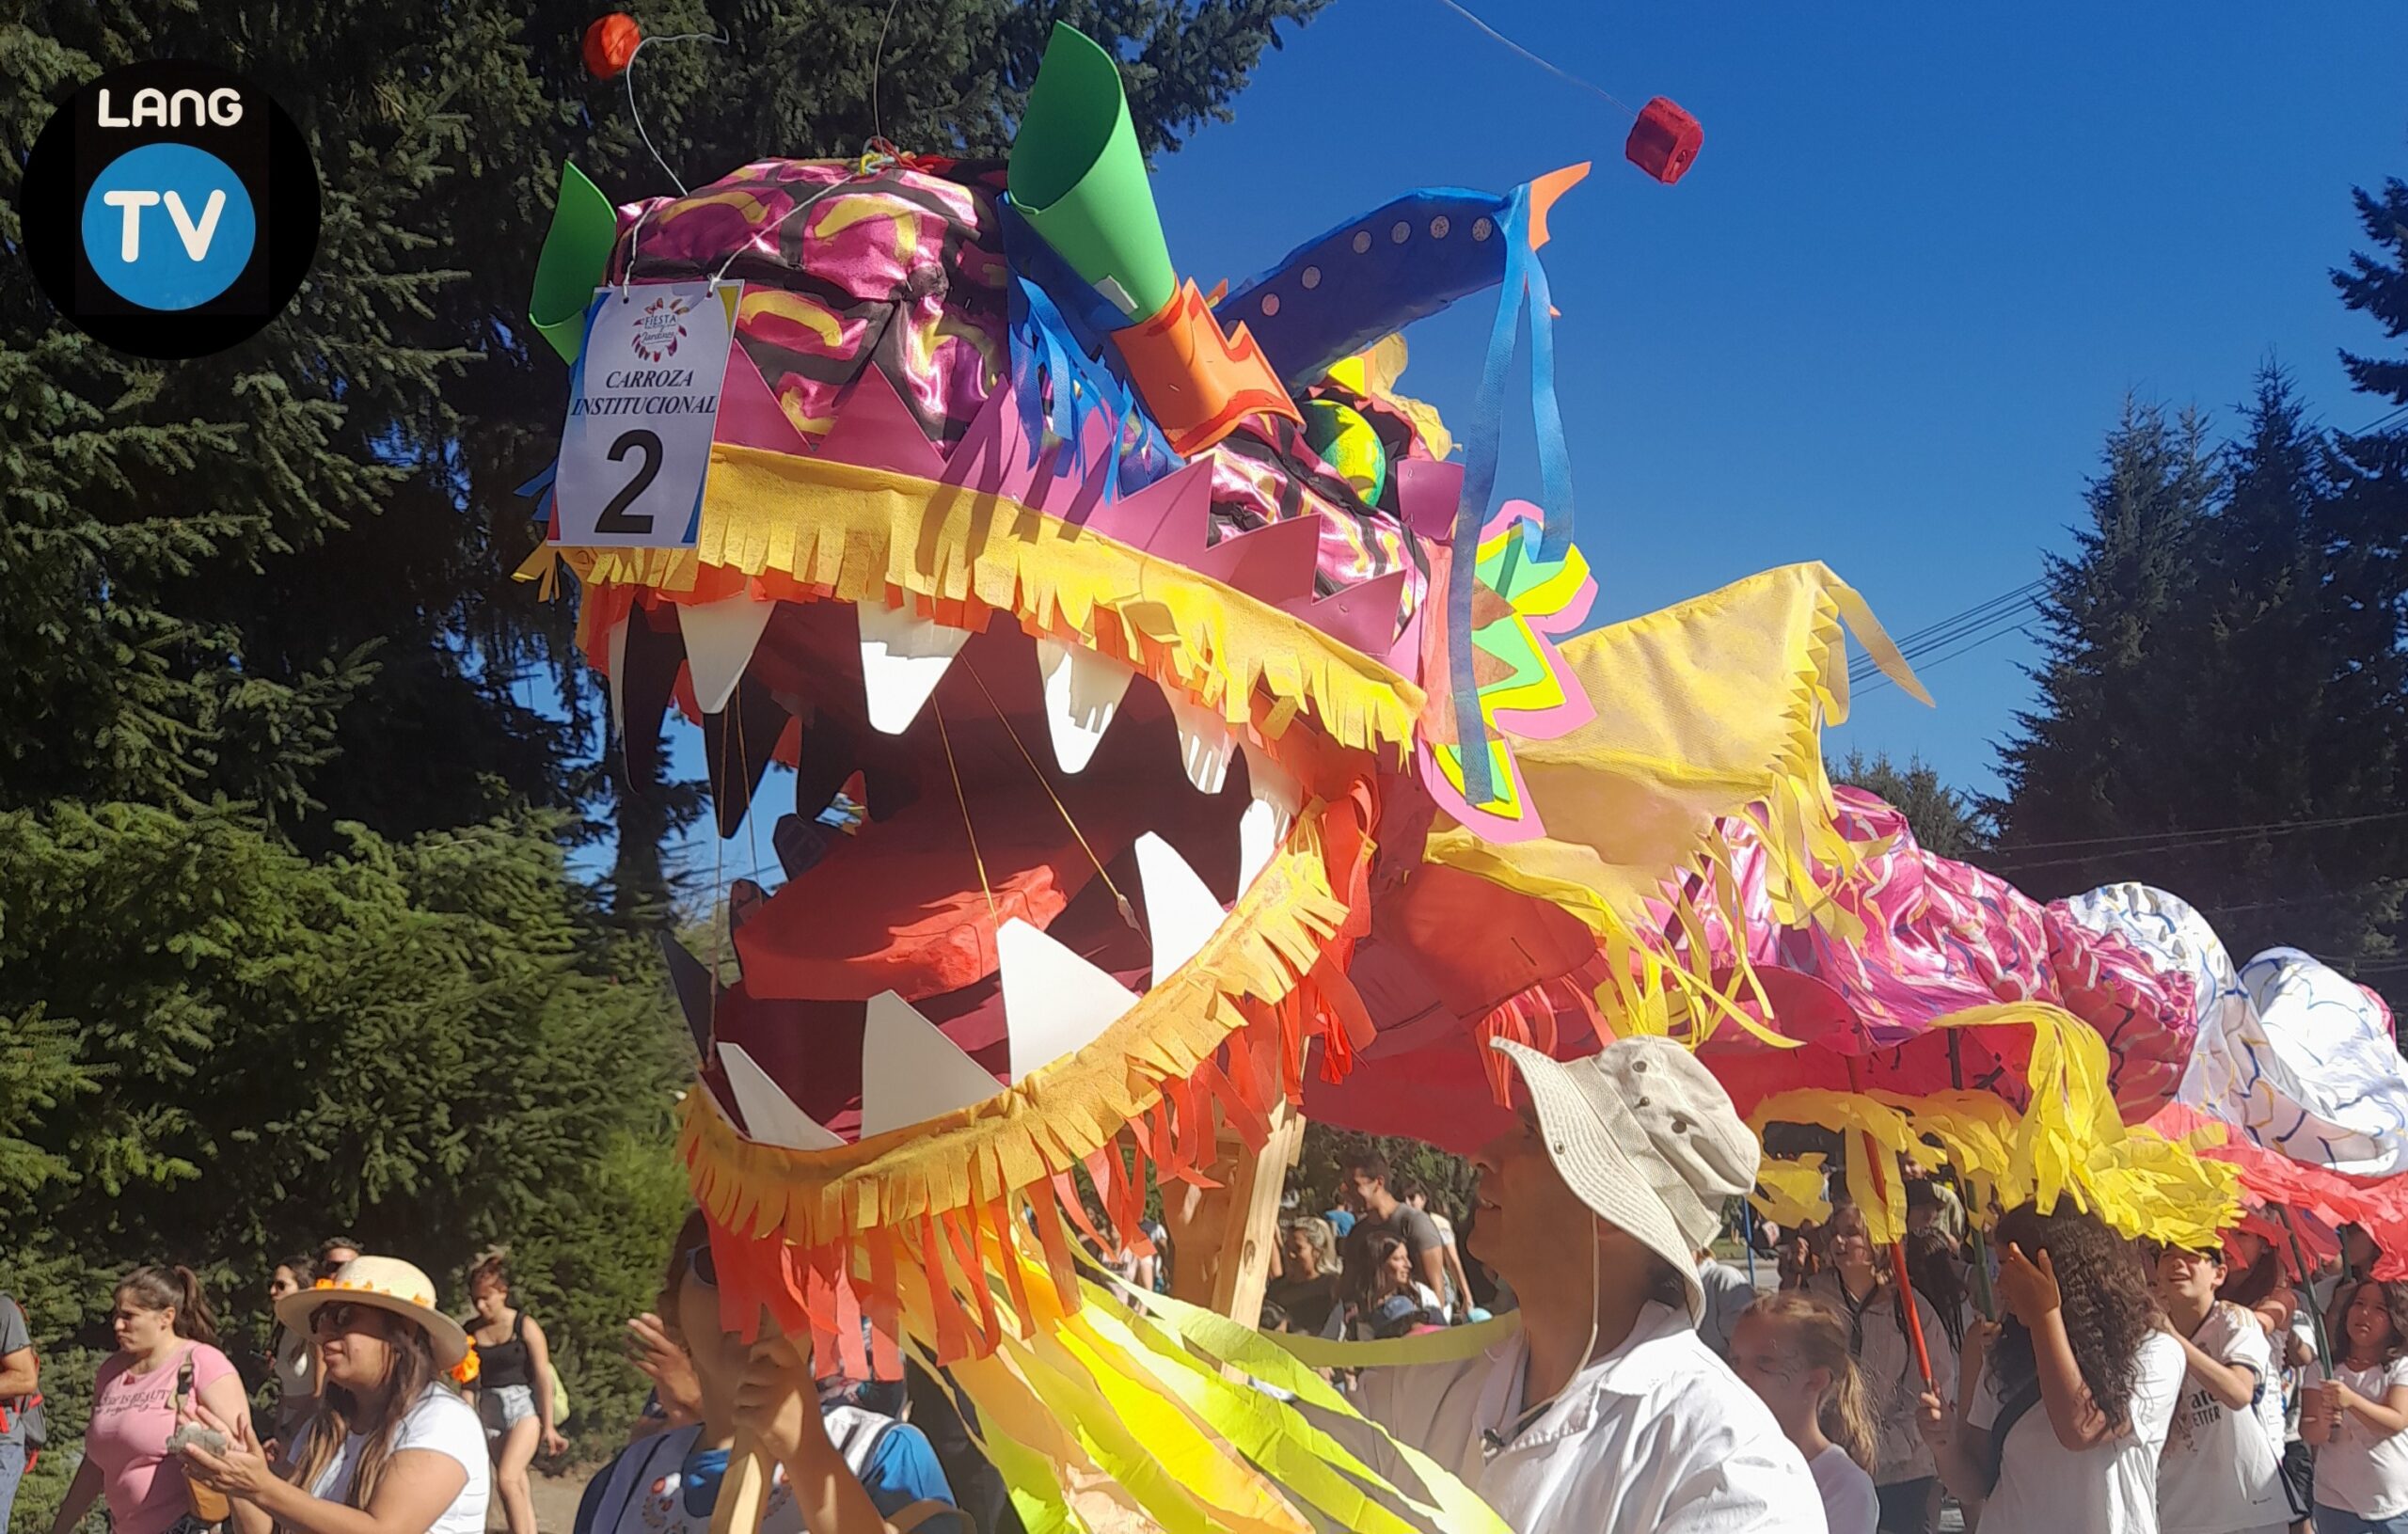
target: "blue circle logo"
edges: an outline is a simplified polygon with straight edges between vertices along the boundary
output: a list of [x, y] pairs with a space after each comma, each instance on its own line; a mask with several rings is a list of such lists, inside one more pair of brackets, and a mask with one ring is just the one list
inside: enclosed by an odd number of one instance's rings
[[230, 288], [250, 261], [259, 232], [251, 196], [231, 168], [215, 155], [185, 144], [159, 141], [130, 150], [111, 162], [91, 183], [82, 210], [81, 233], [86, 256], [94, 274], [122, 299], [153, 310], [183, 310], [206, 303]]

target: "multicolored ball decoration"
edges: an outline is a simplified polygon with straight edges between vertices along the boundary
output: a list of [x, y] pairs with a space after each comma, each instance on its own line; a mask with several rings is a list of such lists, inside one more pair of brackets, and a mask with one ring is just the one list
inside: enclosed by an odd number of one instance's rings
[[1352, 407], [1336, 400], [1316, 400], [1302, 405], [1306, 438], [1312, 450], [1369, 504], [1377, 504], [1386, 487], [1388, 456], [1382, 439], [1367, 419]]

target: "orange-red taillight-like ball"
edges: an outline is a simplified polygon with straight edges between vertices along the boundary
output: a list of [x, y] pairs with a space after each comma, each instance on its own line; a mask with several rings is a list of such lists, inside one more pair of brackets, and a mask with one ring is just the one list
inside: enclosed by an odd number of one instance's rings
[[1674, 183], [1692, 166], [1702, 144], [1703, 129], [1696, 119], [1671, 100], [1660, 96], [1651, 100], [1640, 113], [1625, 143], [1625, 158], [1663, 183]]
[[584, 33], [582, 50], [584, 62], [592, 74], [598, 78], [612, 78], [626, 70], [642, 40], [639, 24], [627, 14], [615, 12], [597, 18]]

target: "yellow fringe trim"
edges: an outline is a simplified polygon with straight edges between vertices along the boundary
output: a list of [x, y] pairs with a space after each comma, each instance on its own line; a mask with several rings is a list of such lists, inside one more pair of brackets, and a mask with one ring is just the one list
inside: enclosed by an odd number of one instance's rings
[[728, 586], [729, 577], [759, 581], [763, 596], [904, 605], [950, 625], [982, 630], [989, 611], [1011, 612], [1029, 634], [1079, 644], [1125, 660], [1244, 729], [1252, 722], [1257, 687], [1286, 706], [1278, 720], [1307, 705], [1339, 744], [1366, 751], [1384, 746], [1402, 761], [1425, 700], [1414, 682], [1288, 613], [1200, 574], [1003, 497], [873, 468], [725, 444], [715, 444], [694, 549], [562, 549], [559, 556], [589, 587], [636, 586], [673, 595]]
[[[1977, 1207], [2033, 1205], [2045, 1213], [2065, 1197], [2128, 1236], [2197, 1247], [2240, 1219], [2238, 1170], [2150, 1131], [2123, 1126], [2108, 1085], [2108, 1054], [2103, 1039], [2081, 1019], [2044, 1004], [2004, 1004], [1954, 1014], [1937, 1027], [2021, 1026], [2032, 1031], [2028, 1107], [2022, 1114], [1989, 1093], [1954, 1090], [1911, 1097], [1880, 1089], [1858, 1094], [1813, 1087], [1777, 1094], [1759, 1103], [1749, 1121], [1760, 1135], [1767, 1123], [1811, 1124], [1844, 1132], [1848, 1180], [1877, 1243], [1904, 1239], [1904, 1159], [1931, 1169], [1953, 1163], [1972, 1187]], [[1785, 1170], [1772, 1178], [1778, 1196], [1754, 1200], [1772, 1218], [1780, 1206], [1797, 1213], [1796, 1174]], [[1876, 1201], [1871, 1167], [1878, 1160], [1888, 1198]]]
[[1089, 1045], [972, 1107], [834, 1150], [809, 1152], [747, 1142], [699, 1092], [686, 1099], [679, 1144], [697, 1200], [721, 1227], [813, 1248], [1025, 1192], [1081, 1163], [1160, 1102], [1166, 1083], [1184, 1083], [1233, 1033], [1248, 1025], [1240, 1003], [1259, 1007], [1285, 1002], [1318, 961], [1348, 915], [1324, 873], [1320, 830], [1323, 805], [1317, 799], [1299, 818], [1294, 832], [1197, 955]]

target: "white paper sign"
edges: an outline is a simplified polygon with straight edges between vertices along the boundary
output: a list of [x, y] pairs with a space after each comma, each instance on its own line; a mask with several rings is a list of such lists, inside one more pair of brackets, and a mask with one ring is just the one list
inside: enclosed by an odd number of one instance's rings
[[741, 284], [697, 281], [602, 288], [588, 309], [585, 342], [573, 372], [571, 400], [558, 463], [555, 544], [571, 546], [691, 547], [697, 541], [701, 502]]

